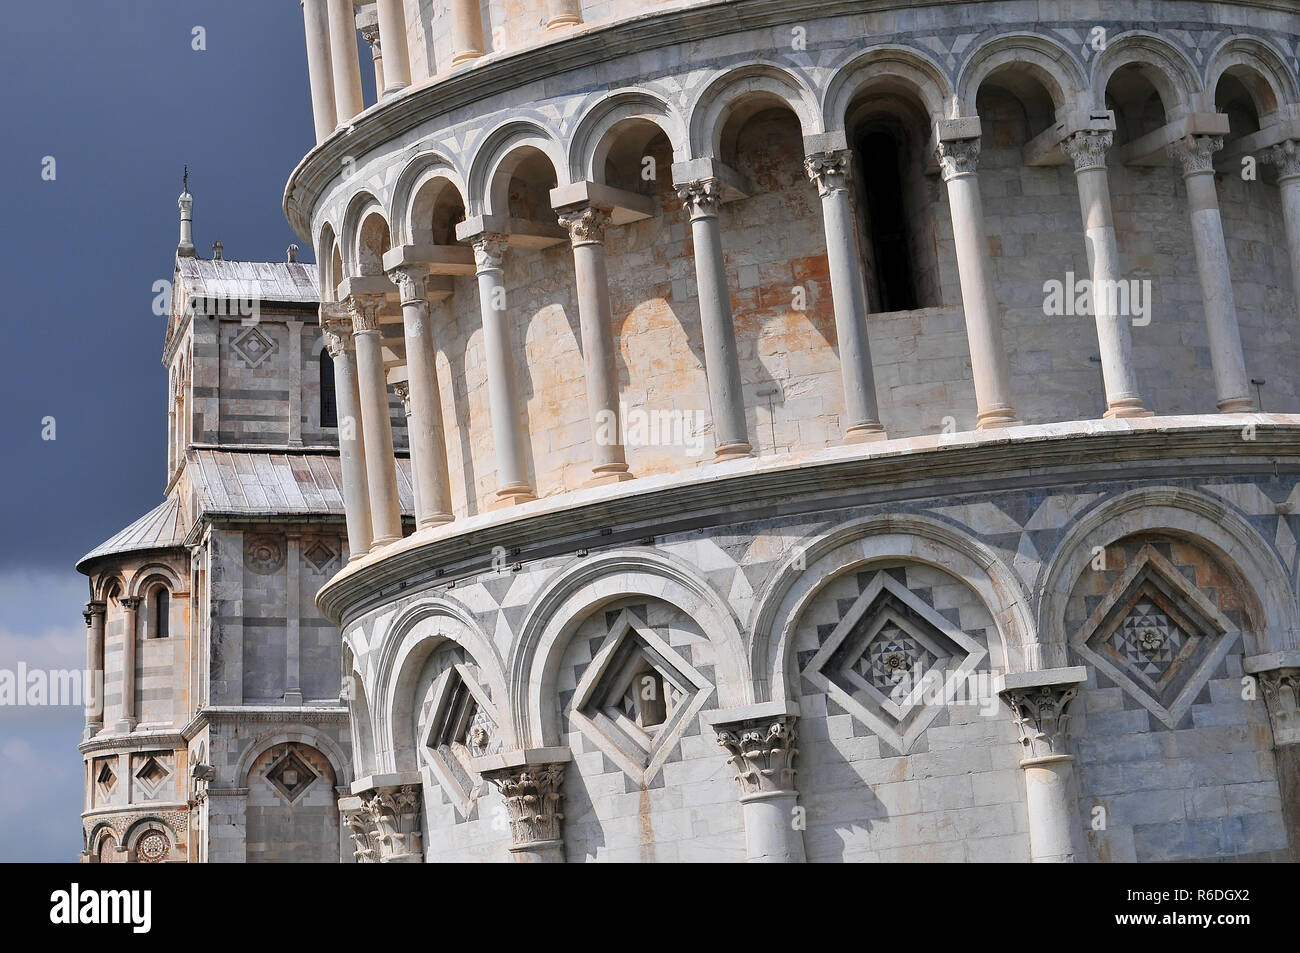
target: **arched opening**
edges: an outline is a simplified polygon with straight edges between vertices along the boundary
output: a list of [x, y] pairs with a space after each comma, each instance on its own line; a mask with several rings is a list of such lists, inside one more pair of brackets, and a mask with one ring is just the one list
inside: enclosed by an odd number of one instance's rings
[[465, 204], [459, 191], [450, 180], [442, 176], [436, 176], [420, 184], [411, 203], [409, 226], [413, 243], [448, 246], [457, 244], [456, 226], [466, 218]]
[[1107, 82], [1105, 93], [1106, 107], [1114, 112], [1117, 127], [1114, 138], [1115, 146], [1122, 146], [1162, 127], [1167, 121], [1167, 108], [1150, 72], [1154, 68], [1140, 63], [1130, 63], [1116, 69]]
[[357, 266], [359, 274], [365, 276], [376, 276], [384, 274], [383, 255], [392, 246], [389, 227], [383, 216], [376, 211], [365, 216], [358, 233], [357, 248]]
[[325, 428], [338, 428], [337, 401], [334, 368], [334, 363], [327, 348], [322, 348], [319, 357], [319, 378], [320, 404], [319, 409], [320, 427]]
[[597, 148], [593, 171], [598, 180], [605, 184], [629, 191], [647, 195], [656, 195], [671, 186], [670, 176], [662, 174], [671, 170], [672, 146], [668, 137], [657, 123], [649, 119], [636, 117], [619, 121], [605, 134]]
[[157, 639], [165, 639], [170, 637], [170, 594], [166, 587], [159, 585], [151, 593], [151, 628], [150, 637]]

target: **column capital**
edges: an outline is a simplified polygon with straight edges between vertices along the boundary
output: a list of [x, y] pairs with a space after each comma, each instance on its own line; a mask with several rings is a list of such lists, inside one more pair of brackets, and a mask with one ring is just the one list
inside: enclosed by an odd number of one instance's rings
[[402, 307], [416, 304], [427, 303], [427, 279], [431, 271], [427, 264], [416, 262], [410, 262], [388, 270], [388, 276], [398, 288]]
[[328, 327], [322, 330], [326, 348], [332, 360], [336, 361], [343, 357], [351, 348], [351, 337], [343, 328]]
[[981, 146], [981, 138], [969, 138], [937, 141], [936, 154], [944, 181], [950, 181], [956, 178], [976, 175]]
[[346, 303], [350, 310], [353, 335], [379, 331], [379, 309], [383, 301], [383, 296], [368, 294], [356, 294], [348, 298]]
[[[103, 601], [93, 600], [86, 603], [83, 615], [87, 616], [98, 615], [105, 615], [107, 610], [107, 604]], [[87, 624], [90, 624], [88, 619]]]
[[1061, 143], [1061, 148], [1065, 155], [1072, 160], [1076, 173], [1086, 171], [1106, 168], [1106, 154], [1113, 144], [1113, 132], [1108, 130], [1079, 130], [1065, 137]]
[[125, 609], [135, 611], [143, 601], [141, 597], [134, 596], [123, 597], [118, 600], [120, 605]]
[[820, 195], [824, 197], [836, 192], [846, 190], [851, 168], [852, 153], [847, 149], [843, 149], [812, 154], [805, 157], [804, 168], [807, 176], [817, 187]]
[[372, 58], [377, 60], [382, 58], [382, 52], [379, 27], [377, 21], [359, 27], [359, 31], [362, 38], [370, 47]]
[[396, 381], [391, 384], [394, 394], [401, 400], [406, 416], [411, 416], [412, 410], [410, 400], [411, 398], [410, 381]]
[[512, 765], [482, 771], [482, 776], [498, 789], [506, 803], [514, 843], [512, 850], [521, 851], [533, 850], [540, 846], [562, 842], [562, 823], [565, 815], [559, 810], [566, 764], [561, 761]]
[[1275, 746], [1300, 744], [1300, 667], [1287, 666], [1253, 672], [1261, 689], [1269, 715]]
[[1214, 153], [1222, 149], [1225, 137], [1218, 135], [1188, 135], [1168, 145], [1169, 153], [1181, 163], [1183, 176], [1214, 172], [1213, 159]]
[[717, 217], [722, 199], [724, 188], [722, 181], [714, 176], [693, 181], [675, 186], [678, 196], [691, 219]]
[[483, 232], [474, 236], [469, 240], [474, 250], [476, 270], [479, 274], [490, 271], [499, 271], [503, 268], [505, 252], [508, 246], [508, 236], [502, 233], [490, 232]]
[[604, 244], [606, 228], [612, 223], [611, 211], [606, 208], [590, 204], [561, 211], [557, 216], [559, 224], [568, 231], [571, 244], [575, 247], [585, 245]]
[[371, 825], [379, 863], [422, 862], [421, 833], [421, 787], [413, 784], [374, 788], [360, 795]]
[[1261, 158], [1264, 163], [1278, 166], [1279, 180], [1289, 179], [1300, 176], [1300, 141], [1293, 139], [1288, 139], [1269, 147], [1262, 152]]
[[1073, 760], [1067, 751], [1069, 714], [1068, 709], [1087, 675], [1085, 667], [1076, 667], [1041, 670], [1003, 676], [998, 691], [1009, 707], [1019, 733], [1023, 756], [1021, 765], [1050, 761]]
[[750, 718], [739, 721], [714, 724], [718, 744], [729, 753], [728, 763], [736, 770], [735, 778], [740, 788], [742, 802], [749, 798], [794, 791], [795, 760], [798, 753], [796, 728], [798, 716], [793, 714], [778, 714], [765, 717]]

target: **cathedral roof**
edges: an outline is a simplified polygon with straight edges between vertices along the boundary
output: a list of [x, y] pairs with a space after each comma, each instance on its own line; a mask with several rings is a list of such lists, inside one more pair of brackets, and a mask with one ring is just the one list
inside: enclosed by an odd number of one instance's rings
[[90, 562], [101, 557], [136, 551], [173, 548], [181, 545], [187, 531], [179, 498], [169, 498], [78, 560], [77, 569], [82, 570]]
[[182, 257], [178, 259], [178, 267], [188, 294], [213, 298], [242, 298], [255, 297], [259, 300], [294, 303], [316, 304], [319, 300], [316, 265], [296, 262], [252, 262]]

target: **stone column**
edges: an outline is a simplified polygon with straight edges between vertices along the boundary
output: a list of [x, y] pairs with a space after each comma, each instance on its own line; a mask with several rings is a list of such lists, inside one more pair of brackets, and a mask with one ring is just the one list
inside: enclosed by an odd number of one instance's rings
[[1288, 651], [1244, 660], [1244, 669], [1255, 677], [1267, 708], [1271, 730], [1283, 821], [1286, 828], [1293, 862], [1300, 859], [1300, 651]]
[[1287, 237], [1295, 307], [1300, 313], [1300, 141], [1292, 139], [1276, 144], [1264, 152], [1263, 160], [1267, 163], [1276, 165], [1278, 169], [1278, 190]]
[[1251, 412], [1255, 406], [1244, 361], [1228, 259], [1214, 177], [1213, 156], [1224, 145], [1222, 136], [1193, 135], [1170, 145], [1170, 152], [1180, 161], [1185, 184], [1199, 281], [1201, 285], [1218, 409], [1224, 413]]
[[378, 23], [373, 18], [373, 10], [371, 14], [372, 18], [369, 22], [361, 22], [363, 13], [358, 13], [358, 29], [363, 41], [370, 47], [376, 89], [382, 95], [385, 88], [385, 79], [381, 38]]
[[450, 0], [452, 45], [453, 53], [451, 64], [452, 68], [482, 56], [484, 52], [483, 30], [478, 0]]
[[122, 695], [122, 715], [116, 730], [125, 733], [131, 731], [137, 723], [137, 713], [135, 709], [135, 669], [138, 609], [142, 600], [138, 597], [121, 597], [119, 603], [123, 610]]
[[316, 140], [319, 145], [332, 134], [337, 125], [334, 91], [332, 83], [332, 68], [327, 0], [301, 0], [304, 18], [310, 90]]
[[338, 421], [341, 471], [350, 561], [360, 558], [369, 551], [372, 543], [372, 532], [369, 508], [369, 490], [366, 472], [364, 438], [361, 422], [355, 354], [350, 333], [350, 322], [331, 321], [325, 328], [326, 343], [333, 363]]
[[362, 425], [365, 436], [364, 446], [373, 538], [371, 552], [402, 538], [401, 516], [386, 379], [383, 363], [378, 314], [382, 296], [360, 295], [353, 298], [353, 325]]
[[383, 73], [384, 77], [383, 96], [393, 95], [411, 84], [411, 75], [405, 16], [403, 0], [377, 0], [378, 25], [384, 56]]
[[513, 842], [509, 849], [513, 861], [519, 863], [565, 863], [562, 827], [564, 815], [560, 810], [565, 763], [551, 762], [508, 766], [484, 771], [483, 776], [499, 790], [505, 802], [510, 822]]
[[300, 706], [304, 703], [301, 686], [301, 563], [302, 541], [301, 533], [295, 528], [286, 529], [285, 588], [285, 690], [282, 701], [286, 706]]
[[1020, 736], [1023, 756], [1020, 764], [1025, 773], [1027, 810], [1032, 861], [1036, 863], [1051, 862], [1084, 862], [1086, 858], [1079, 821], [1074, 778], [1074, 757], [1068, 753], [1068, 708], [1087, 676], [1086, 668], [1076, 667], [1041, 670], [1003, 676], [999, 693], [1010, 709]]
[[378, 863], [423, 863], [421, 788], [417, 785], [407, 784], [398, 786], [377, 788], [362, 795], [366, 812], [369, 816], [369, 826]]
[[417, 529], [429, 528], [453, 521], [435, 348], [426, 280], [429, 273], [428, 266], [409, 264], [388, 273], [400, 289], [409, 379], [411, 421], [407, 422], [412, 460], [412, 475], [415, 488]]
[[103, 728], [104, 706], [104, 640], [107, 605], [101, 601], [89, 601], [82, 616], [87, 626], [87, 676], [90, 684], [86, 686], [88, 703], [85, 707], [86, 720], [83, 738], [88, 740]]
[[488, 382], [490, 413], [497, 467], [498, 486], [496, 492], [499, 502], [511, 504], [525, 502], [536, 498], [527, 474], [516, 377], [516, 359], [512, 358], [503, 273], [503, 265], [507, 242], [506, 235], [485, 233], [473, 239], [475, 255]]
[[977, 406], [977, 429], [1009, 426], [1016, 423], [1016, 413], [1012, 401], [1008, 365], [1003, 342], [992, 267], [988, 249], [977, 169], [981, 140], [977, 137], [938, 141], [937, 153], [943, 176], [947, 186]]
[[356, 37], [353, 0], [328, 0], [329, 5], [328, 12], [334, 95], [338, 127], [345, 126], [364, 109]]
[[723, 185], [717, 178], [706, 178], [677, 187], [677, 193], [691, 219], [698, 297], [705, 352], [706, 371], [715, 435], [715, 452], [718, 462], [752, 455], [753, 449], [748, 437], [743, 392], [732, 313], [719, 227], [719, 210]]
[[611, 220], [608, 209], [587, 206], [565, 211], [559, 215], [559, 221], [569, 232], [573, 250], [587, 394], [593, 445], [592, 485], [631, 479], [622, 441], [619, 393], [612, 328], [612, 316], [604, 245], [605, 231]]
[[739, 786], [745, 829], [747, 862], [755, 863], [803, 863], [806, 857], [794, 778], [797, 753], [796, 714], [781, 713], [762, 717], [753, 717], [714, 723], [719, 745], [726, 749]]
[[548, 0], [546, 30], [555, 30], [570, 26], [577, 26], [583, 23], [580, 0]]
[[1084, 227], [1092, 290], [1091, 298], [1096, 326], [1107, 405], [1104, 417], [1144, 417], [1152, 414], [1143, 407], [1133, 365], [1129, 317], [1118, 313], [1117, 298], [1112, 289], [1117, 289], [1122, 278], [1109, 192], [1106, 153], [1113, 143], [1113, 132], [1099, 130], [1076, 131], [1061, 142], [1062, 149], [1074, 164]]
[[846, 150], [811, 155], [805, 161], [805, 171], [817, 187], [821, 197], [845, 404], [844, 434], [846, 442], [862, 442], [884, 439], [886, 434], [880, 421], [867, 328], [867, 300], [858, 253], [856, 232], [847, 184], [852, 155]]

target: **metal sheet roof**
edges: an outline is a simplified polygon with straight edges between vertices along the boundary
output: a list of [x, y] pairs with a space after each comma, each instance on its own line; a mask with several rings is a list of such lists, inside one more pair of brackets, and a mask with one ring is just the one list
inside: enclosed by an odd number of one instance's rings
[[280, 262], [250, 262], [189, 258], [178, 258], [179, 268], [186, 291], [191, 295], [230, 299], [239, 298], [298, 303], [318, 303], [319, 297], [316, 264]]
[[90, 561], [104, 556], [136, 551], [169, 548], [179, 546], [184, 538], [187, 529], [179, 498], [169, 498], [81, 558], [76, 565], [78, 569]]
[[[188, 462], [190, 481], [198, 500], [200, 514], [215, 514], [261, 516], [344, 515], [341, 464], [338, 455], [315, 452], [300, 453], [244, 451], [203, 448], [188, 452]], [[399, 499], [403, 513], [410, 514], [414, 511], [409, 459], [396, 459]]]

